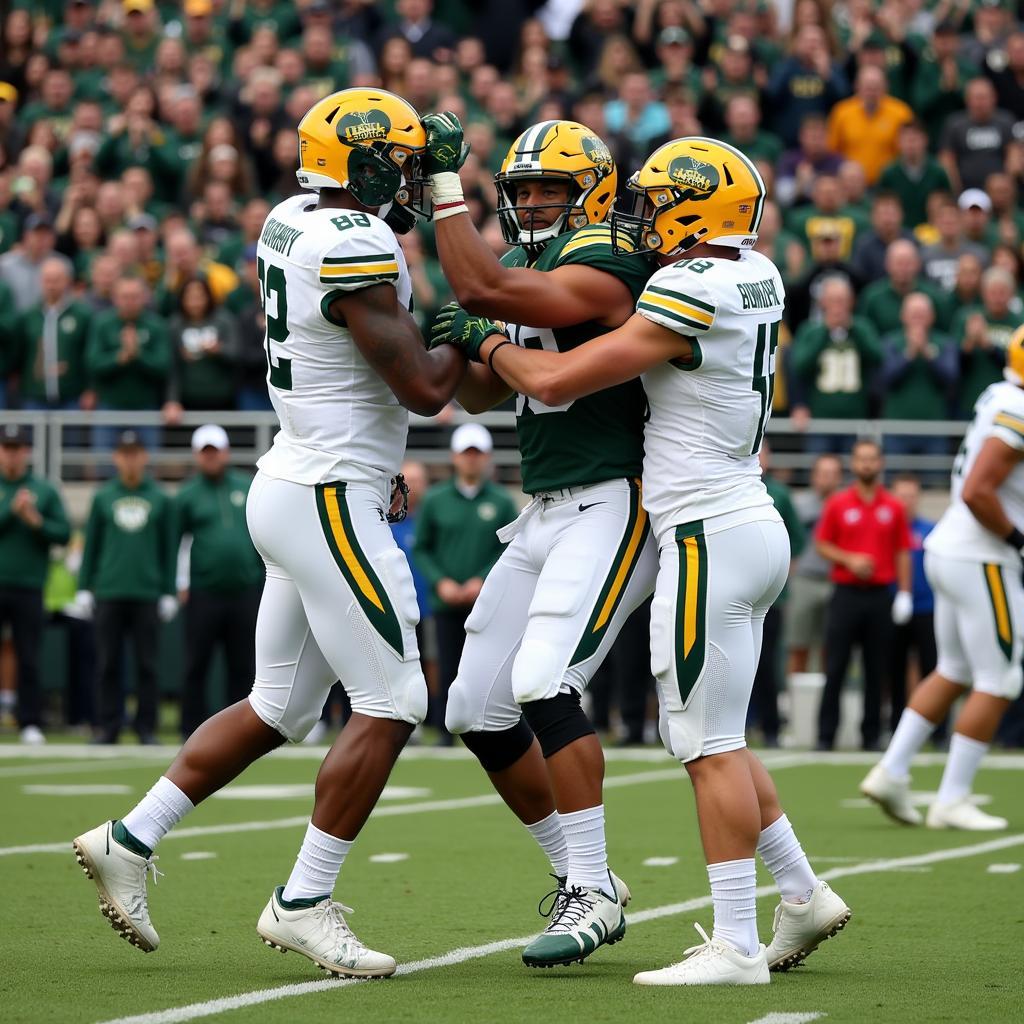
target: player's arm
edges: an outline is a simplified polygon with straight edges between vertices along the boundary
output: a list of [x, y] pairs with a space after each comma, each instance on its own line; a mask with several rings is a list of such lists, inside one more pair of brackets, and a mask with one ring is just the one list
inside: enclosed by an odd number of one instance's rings
[[508, 384], [485, 366], [470, 363], [455, 394], [456, 399], [466, 411], [472, 414], [478, 414], [489, 410], [510, 398], [516, 392]]
[[996, 436], [990, 436], [984, 442], [962, 488], [961, 497], [971, 512], [981, 525], [1020, 550], [1024, 547], [1024, 537], [1008, 517], [998, 494], [998, 489], [1024, 457], [1024, 438], [1021, 439], [1022, 448], [1017, 448]]
[[629, 318], [620, 328], [566, 352], [552, 352], [517, 347], [500, 335], [489, 335], [479, 348], [480, 361], [491, 367], [510, 387], [549, 406], [562, 405], [584, 396], [633, 379], [652, 367], [675, 358], [685, 364], [693, 360], [693, 345], [689, 338], [636, 314]]
[[351, 292], [337, 294], [329, 306], [333, 322], [346, 324], [361, 354], [391, 389], [401, 404], [414, 413], [429, 416], [437, 414], [452, 398], [465, 372], [465, 357], [452, 346], [443, 346], [427, 352], [417, 324], [399, 301], [395, 288], [390, 283], [379, 283]]
[[444, 273], [460, 305], [470, 313], [540, 328], [557, 328], [593, 321], [616, 326], [628, 318], [633, 310], [634, 298], [626, 284], [612, 274], [594, 267], [578, 264], [560, 266], [550, 271], [507, 267], [500, 263], [474, 226], [467, 212], [436, 221], [435, 230], [436, 245]]

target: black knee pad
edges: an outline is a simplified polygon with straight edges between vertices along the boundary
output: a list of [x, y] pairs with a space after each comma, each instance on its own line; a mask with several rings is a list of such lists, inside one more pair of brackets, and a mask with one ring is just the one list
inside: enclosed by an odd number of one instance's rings
[[492, 773], [502, 771], [511, 766], [523, 756], [533, 743], [534, 735], [524, 718], [520, 718], [519, 722], [509, 729], [500, 731], [477, 731], [461, 733], [460, 737], [465, 745], [477, 758], [485, 771]]
[[583, 737], [595, 734], [595, 730], [581, 707], [581, 695], [574, 690], [569, 693], [559, 693], [555, 697], [526, 703], [522, 705], [524, 717], [540, 743], [544, 757], [548, 758], [572, 742]]

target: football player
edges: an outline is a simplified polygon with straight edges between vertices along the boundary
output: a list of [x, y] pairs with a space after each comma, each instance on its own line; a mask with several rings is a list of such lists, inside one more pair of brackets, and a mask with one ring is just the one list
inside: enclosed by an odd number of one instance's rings
[[430, 416], [447, 404], [464, 370], [462, 356], [450, 348], [428, 352], [409, 312], [412, 283], [391, 223], [406, 230], [425, 207], [426, 138], [417, 114], [405, 100], [381, 90], [349, 89], [326, 97], [310, 109], [298, 126], [299, 182], [308, 192], [285, 200], [271, 211], [258, 241], [257, 266], [265, 315], [269, 391], [281, 426], [248, 494], [249, 531], [266, 564], [267, 576], [256, 628], [256, 679], [249, 697], [217, 714], [198, 729], [144, 799], [121, 819], [101, 825], [74, 840], [75, 855], [98, 889], [101, 911], [124, 938], [148, 953], [160, 942], [147, 910], [146, 878], [157, 842], [193, 807], [286, 740], [300, 741], [317, 721], [333, 681], [342, 680], [354, 713], [320, 767], [311, 821], [291, 876], [271, 896], [256, 928], [267, 945], [300, 952], [331, 973], [354, 977], [385, 977], [396, 970], [392, 956], [369, 949], [351, 932], [332, 893], [344, 858], [374, 806], [397, 757], [427, 706], [416, 641], [417, 605], [410, 569], [387, 524], [406, 440], [409, 409]]
[[[608, 870], [602, 794], [604, 763], [600, 743], [580, 704], [582, 694], [628, 616], [652, 592], [657, 563], [640, 489], [645, 401], [639, 381], [631, 380], [578, 400], [546, 403], [520, 395], [516, 409], [524, 490], [533, 497], [521, 516], [498, 536], [512, 541], [489, 574], [466, 625], [467, 638], [458, 673], [448, 695], [446, 724], [476, 755], [501, 795], [549, 856], [558, 885], [547, 929], [522, 952], [525, 964], [538, 967], [582, 961], [599, 946], [623, 937], [628, 890]], [[617, 172], [606, 145], [588, 127], [568, 120], [545, 121], [529, 128], [513, 143], [496, 177], [499, 219], [505, 241], [515, 247], [498, 261], [474, 227], [466, 209], [457, 172], [463, 132], [452, 114], [425, 117], [428, 145], [435, 167], [447, 153], [450, 166], [431, 177], [437, 247], [444, 272], [463, 308], [451, 306], [439, 318], [434, 342], [472, 328], [478, 314], [502, 319], [517, 346], [555, 352], [580, 348], [627, 320], [654, 266], [646, 259], [620, 260], [612, 252], [610, 231], [604, 221], [615, 195]], [[473, 365], [457, 396], [469, 412], [484, 411], [509, 397], [514, 391], [485, 365]]]
[[1005, 381], [992, 384], [977, 398], [971, 423], [954, 462], [951, 483], [951, 504], [925, 542], [925, 570], [935, 594], [935, 629], [938, 654], [937, 668], [913, 691], [884, 756], [863, 781], [859, 788], [891, 817], [904, 824], [921, 825], [923, 816], [912, 803], [909, 789], [911, 760], [964, 692], [968, 695], [957, 717], [940, 788], [923, 821], [929, 828], [985, 831], [1007, 829], [1007, 819], [984, 812], [971, 801], [974, 777], [1005, 713], [1024, 686], [1021, 659], [1024, 648], [1024, 588], [1020, 579], [1024, 549], [1024, 326], [1013, 334], [1006, 351]]
[[[661, 736], [670, 753], [683, 763], [693, 783], [714, 908], [714, 937], [689, 950], [682, 963], [636, 975], [634, 982], [645, 985], [760, 984], [769, 981], [769, 970], [793, 967], [848, 921], [851, 911], [827, 885], [816, 878], [782, 809], [768, 772], [745, 747], [744, 728], [766, 612], [781, 592], [790, 564], [787, 532], [762, 482], [758, 454], [771, 410], [775, 351], [785, 296], [779, 272], [770, 260], [754, 250], [766, 187], [751, 162], [730, 146], [705, 138], [683, 138], [665, 144], [631, 177], [632, 209], [611, 212], [612, 247], [627, 261], [652, 253], [660, 266], [638, 299], [635, 313], [622, 328], [568, 352], [532, 351], [516, 345], [499, 325], [478, 321], [450, 338], [519, 392], [549, 405], [568, 403], [641, 375], [651, 410], [645, 429], [644, 500], [659, 547], [660, 562], [651, 620], [652, 669], [658, 682]], [[781, 890], [774, 937], [767, 951], [757, 938], [755, 851], [759, 851]]]

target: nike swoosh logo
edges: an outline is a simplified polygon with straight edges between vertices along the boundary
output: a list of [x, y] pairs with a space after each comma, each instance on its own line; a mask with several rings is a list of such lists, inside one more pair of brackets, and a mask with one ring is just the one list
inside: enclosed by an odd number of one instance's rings
[[599, 502], [592, 503], [585, 505], [580, 503], [578, 507], [578, 512], [584, 512], [589, 509], [598, 505], [607, 503], [604, 500]]

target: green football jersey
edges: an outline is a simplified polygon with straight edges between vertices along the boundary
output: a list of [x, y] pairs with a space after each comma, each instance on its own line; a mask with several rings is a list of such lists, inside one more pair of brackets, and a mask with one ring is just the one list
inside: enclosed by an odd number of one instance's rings
[[[642, 475], [643, 429], [648, 405], [639, 378], [553, 408], [521, 395], [517, 398], [517, 422], [524, 492], [531, 493]], [[635, 302], [656, 267], [645, 257], [618, 257], [612, 252], [610, 227], [600, 223], [564, 233], [549, 242], [534, 263], [520, 246], [502, 256], [503, 265], [547, 271], [573, 264], [592, 266], [616, 277], [627, 285]], [[611, 329], [592, 320], [578, 325], [553, 329], [507, 324], [509, 335], [518, 346], [565, 352], [607, 332]]]

